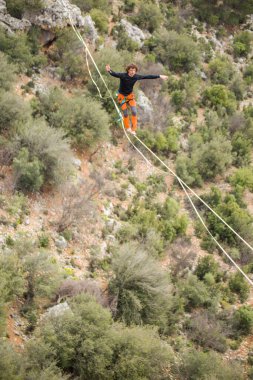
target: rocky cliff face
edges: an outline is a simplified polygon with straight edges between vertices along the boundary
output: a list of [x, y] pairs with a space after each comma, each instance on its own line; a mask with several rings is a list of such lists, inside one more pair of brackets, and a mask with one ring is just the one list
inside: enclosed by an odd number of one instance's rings
[[18, 30], [23, 30], [28, 29], [31, 25], [31, 23], [27, 20], [26, 19], [22, 20], [17, 19], [13, 17], [8, 14], [6, 6], [6, 2], [4, 0], [0, 0], [0, 27], [1, 27], [7, 30], [11, 33], [12, 32]]
[[71, 3], [67, 0], [50, 0], [44, 0], [45, 5], [41, 11], [37, 12], [26, 12], [22, 20], [17, 19], [9, 15], [6, 8], [6, 4], [5, 0], [0, 0], [0, 26], [6, 29], [10, 32], [28, 29], [32, 25], [38, 26], [44, 30], [51, 30], [57, 28], [63, 28], [70, 25], [69, 15], [71, 17], [73, 24], [79, 28], [85, 29], [87, 36], [92, 43], [94, 43], [98, 36], [94, 23], [89, 15], [83, 17], [79, 8]]

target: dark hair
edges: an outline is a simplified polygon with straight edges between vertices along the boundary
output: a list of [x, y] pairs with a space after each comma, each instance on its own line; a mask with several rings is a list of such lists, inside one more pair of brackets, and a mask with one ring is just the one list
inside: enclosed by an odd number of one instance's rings
[[136, 65], [132, 63], [133, 64], [129, 64], [126, 68], [126, 72], [127, 72], [131, 69], [135, 69], [137, 73], [138, 69], [137, 65]]

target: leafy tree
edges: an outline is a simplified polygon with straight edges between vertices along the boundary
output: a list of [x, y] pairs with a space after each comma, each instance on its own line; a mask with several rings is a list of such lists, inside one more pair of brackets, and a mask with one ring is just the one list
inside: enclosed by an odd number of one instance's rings
[[231, 291], [236, 293], [239, 295], [241, 302], [245, 302], [247, 299], [249, 295], [250, 288], [247, 282], [243, 276], [239, 273], [238, 272], [229, 278], [229, 287], [231, 290]]
[[36, 298], [48, 297], [52, 295], [55, 291], [59, 284], [61, 277], [59, 270], [56, 264], [49, 255], [45, 252], [36, 252], [38, 253], [29, 254], [21, 258], [23, 267], [26, 274], [26, 288], [25, 295], [26, 303], [29, 305], [33, 304]]
[[247, 56], [249, 53], [251, 49], [252, 41], [252, 36], [250, 32], [246, 31], [242, 31], [235, 36], [233, 43], [234, 55], [237, 56]]
[[253, 64], [249, 64], [245, 69], [243, 75], [245, 80], [248, 85], [252, 84], [253, 82]]
[[15, 352], [14, 348], [7, 342], [0, 338], [0, 380], [23, 380], [24, 378], [22, 375], [21, 358], [19, 354]]
[[221, 380], [225, 379], [228, 380], [243, 380], [243, 372], [241, 367], [237, 364], [231, 363], [232, 364], [227, 364], [216, 354], [212, 352], [205, 352], [199, 351], [195, 349], [189, 349], [184, 352], [182, 356], [182, 360], [178, 367], [177, 372], [180, 380], [208, 380], [206, 379]]
[[204, 280], [206, 274], [211, 273], [215, 278], [216, 276], [217, 278], [219, 265], [211, 255], [207, 255], [209, 256], [205, 256], [199, 260], [198, 264], [195, 271], [196, 276], [201, 280]]
[[108, 17], [105, 12], [99, 9], [94, 8], [94, 9], [91, 10], [90, 14], [92, 18], [95, 23], [95, 25], [98, 29], [99, 31], [103, 33], [107, 33], [108, 29]]
[[[247, 210], [241, 207], [236, 200], [234, 195], [229, 194], [223, 197], [221, 191], [216, 188], [212, 188], [210, 194], [204, 196], [206, 202], [235, 230], [245, 239], [250, 242], [252, 235], [252, 218], [249, 214]], [[222, 241], [230, 246], [239, 248], [242, 259], [247, 262], [249, 258], [248, 257], [248, 252], [246, 247], [240, 243], [232, 231], [225, 226], [216, 216], [211, 213], [207, 213], [206, 216], [207, 225], [214, 236], [220, 241]]]
[[92, 148], [98, 144], [108, 139], [110, 135], [109, 128], [109, 118], [107, 113], [102, 108], [100, 102], [87, 98], [85, 99], [78, 97], [67, 102], [59, 111], [57, 115], [59, 123], [59, 126], [67, 131], [67, 135], [71, 137], [75, 145], [76, 145], [80, 148]]
[[242, 306], [234, 313], [233, 320], [235, 331], [238, 330], [240, 334], [247, 335], [251, 333], [252, 333], [253, 325], [253, 311], [251, 307], [249, 306]]
[[163, 64], [168, 65], [171, 69], [175, 71], [182, 70], [189, 71], [195, 67], [199, 63], [200, 55], [199, 50], [197, 45], [190, 37], [186, 35], [180, 34], [174, 31], [163, 31], [156, 35], [156, 47], [154, 50], [158, 58]]
[[243, 189], [243, 190], [248, 189], [251, 191], [253, 191], [253, 171], [251, 167], [245, 167], [237, 169], [229, 178], [229, 181], [234, 187], [239, 186]]
[[238, 24], [244, 22], [247, 15], [252, 13], [253, 7], [251, 0], [245, 0], [242, 8], [240, 0], [235, 0], [228, 2], [219, 2], [219, 0], [214, 0], [208, 3], [204, 0], [190, 0], [194, 7], [197, 15], [202, 21], [206, 21], [212, 25], [216, 25], [219, 23], [224, 23], [229, 25], [233, 25]]
[[[44, 320], [36, 331], [36, 338], [32, 345], [33, 350], [30, 354], [32, 358], [30, 365], [35, 368], [40, 365], [44, 356], [46, 363], [57, 361], [57, 366], [67, 374], [87, 380], [108, 379], [116, 380], [120, 379], [131, 380], [138, 380], [145, 379], [150, 380], [164, 378], [173, 358], [171, 349], [166, 343], [160, 340], [158, 335], [153, 329], [137, 327], [126, 328], [122, 325], [113, 323], [109, 311], [103, 308], [92, 298], [86, 295], [80, 295], [70, 300], [70, 310], [58, 316], [53, 316]], [[48, 355], [52, 349], [52, 356]]]
[[15, 82], [16, 73], [17, 69], [16, 66], [8, 62], [7, 57], [4, 53], [0, 52], [0, 64], [1, 68], [0, 77], [0, 89], [3, 89], [8, 91], [12, 87], [14, 80]]
[[36, 106], [41, 115], [45, 114], [48, 121], [53, 127], [62, 129], [66, 131], [66, 135], [72, 139], [74, 145], [81, 149], [88, 148], [93, 148], [100, 143], [110, 138], [109, 123], [109, 114], [101, 107], [101, 103], [88, 97], [79, 96], [77, 95], [69, 99], [65, 99], [62, 93], [56, 89], [52, 89], [50, 93], [40, 98], [40, 104]]
[[176, 128], [170, 127], [163, 132], [153, 132], [147, 129], [138, 131], [138, 134], [145, 144], [149, 146], [149, 148], [155, 152], [165, 154], [171, 152], [175, 153], [177, 152], [179, 148], [179, 144], [178, 140], [179, 138], [179, 134]]
[[241, 166], [246, 165], [250, 163], [251, 155], [252, 143], [243, 132], [242, 132], [237, 131], [233, 136], [231, 141], [232, 145], [232, 151], [234, 155], [234, 162], [236, 166]]
[[230, 91], [223, 85], [217, 84], [211, 86], [206, 88], [204, 92], [203, 97], [204, 104], [209, 105], [215, 109], [219, 109], [219, 107], [221, 107], [225, 108], [228, 113], [232, 113], [236, 108], [236, 100], [234, 94]]
[[116, 319], [122, 320], [129, 325], [133, 323], [142, 324], [140, 323], [157, 324], [164, 316], [164, 312], [168, 303], [169, 291], [169, 282], [165, 272], [161, 270], [159, 265], [152, 259], [147, 256], [144, 252], [139, 249], [136, 250], [134, 246], [125, 245], [120, 248], [118, 255], [113, 258], [112, 265], [114, 275], [110, 281], [109, 288], [110, 294], [114, 296], [116, 300], [116, 306], [115, 315]]
[[209, 67], [210, 77], [212, 81], [213, 82], [217, 84], [222, 84], [226, 85], [229, 84], [235, 73], [235, 69], [233, 66], [232, 62], [225, 56], [215, 57], [211, 62], [210, 60]]
[[202, 132], [203, 136], [199, 133], [195, 133], [189, 137], [189, 156], [184, 154], [179, 156], [176, 161], [176, 170], [178, 175], [188, 184], [198, 186], [202, 185], [204, 179], [213, 179], [216, 175], [224, 173], [227, 168], [232, 164], [232, 149], [230, 141], [219, 132], [215, 131], [212, 131], [210, 136], [206, 137], [203, 128]]
[[29, 159], [29, 152], [27, 148], [22, 148], [19, 152], [18, 156], [14, 159], [13, 164], [15, 175], [16, 188], [26, 191], [36, 191], [40, 190], [40, 189], [43, 184], [44, 180], [42, 172], [43, 169], [41, 163], [36, 156], [31, 162]]
[[45, 59], [42, 54], [34, 55], [31, 50], [31, 47], [29, 43], [27, 34], [25, 33], [11, 34], [10, 36], [7, 32], [0, 28], [0, 50], [8, 56], [9, 56], [10, 61], [17, 65], [20, 71], [24, 72], [28, 71], [35, 66], [39, 67], [45, 65]]
[[166, 377], [166, 373], [170, 370], [171, 364], [173, 361], [173, 354], [171, 348], [165, 341], [161, 341], [157, 333], [150, 328], [146, 328], [134, 326], [126, 328], [115, 325], [117, 333], [116, 338], [116, 344], [114, 350], [114, 357], [116, 360], [114, 367], [114, 375], [113, 379], [126, 380], [140, 380], [145, 379], [150, 380], [154, 379], [161, 380]]
[[10, 92], [0, 92], [0, 106], [1, 110], [0, 119], [0, 132], [10, 130], [13, 126], [21, 125], [29, 119], [29, 108], [25, 102], [18, 96]]
[[[68, 142], [64, 137], [64, 133], [60, 130], [56, 130], [50, 127], [44, 121], [37, 121], [33, 124], [27, 125], [20, 130], [14, 141], [16, 147], [17, 157], [14, 164], [19, 186], [24, 187], [25, 190], [38, 189], [45, 183], [52, 185], [56, 185], [65, 181], [73, 169], [73, 157]], [[25, 165], [22, 169], [22, 162]]]
[[196, 313], [187, 321], [186, 328], [187, 333], [190, 339], [191, 339], [199, 345], [200, 345], [204, 348], [210, 348], [215, 350], [219, 352], [225, 352], [227, 348], [225, 336], [226, 336], [224, 326], [210, 313], [201, 311]]
[[192, 308], [203, 307], [210, 307], [215, 300], [212, 300], [212, 296], [207, 286], [194, 275], [190, 275], [185, 279], [179, 280], [178, 287], [180, 296], [183, 298], [185, 307], [189, 312]]
[[72, 80], [78, 78], [83, 78], [85, 74], [85, 69], [83, 53], [83, 46], [80, 41], [76, 37], [74, 31], [64, 30], [60, 30], [57, 34], [57, 39], [55, 45], [55, 49], [49, 53], [52, 59], [57, 62], [58, 66], [58, 71], [61, 76], [61, 80]]
[[153, 32], [160, 26], [163, 20], [163, 17], [161, 12], [158, 6], [155, 4], [149, 1], [150, 2], [141, 1], [138, 12], [137, 13], [133, 18], [134, 21], [140, 28], [145, 29], [152, 33]]
[[0, 336], [5, 333], [6, 315], [6, 309], [7, 303], [14, 300], [16, 296], [21, 296], [24, 290], [25, 285], [24, 280], [23, 269], [21, 264], [16, 255], [12, 253], [8, 254], [3, 251], [0, 254], [0, 274], [1, 278], [0, 289]]

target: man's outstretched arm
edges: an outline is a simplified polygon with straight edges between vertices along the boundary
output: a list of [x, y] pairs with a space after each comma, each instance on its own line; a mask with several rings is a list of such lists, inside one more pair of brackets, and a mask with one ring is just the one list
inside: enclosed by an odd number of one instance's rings
[[106, 71], [112, 76], [118, 78], [123, 78], [125, 74], [126, 73], [119, 73], [112, 71], [110, 66], [108, 63], [106, 66]]
[[138, 75], [138, 80], [147, 79], [156, 79], [161, 78], [163, 80], [167, 80], [168, 78], [168, 76], [164, 75], [142, 75], [138, 74], [137, 77]]

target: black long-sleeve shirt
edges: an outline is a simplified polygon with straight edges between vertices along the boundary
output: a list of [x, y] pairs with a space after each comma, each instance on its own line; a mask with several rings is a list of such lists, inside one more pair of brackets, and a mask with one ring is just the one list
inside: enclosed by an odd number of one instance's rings
[[144, 75], [136, 74], [132, 77], [127, 74], [129, 73], [118, 73], [111, 70], [110, 69], [109, 74], [112, 76], [120, 79], [120, 82], [119, 93], [124, 95], [125, 96], [129, 95], [133, 90], [133, 87], [136, 82], [140, 80], [147, 79], [156, 79], [160, 78], [160, 75]]

